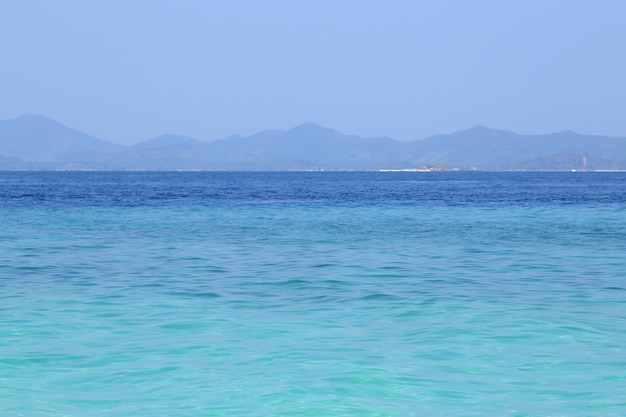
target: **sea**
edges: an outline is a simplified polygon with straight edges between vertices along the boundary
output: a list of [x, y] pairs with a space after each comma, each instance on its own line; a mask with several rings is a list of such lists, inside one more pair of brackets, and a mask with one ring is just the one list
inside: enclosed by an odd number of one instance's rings
[[0, 415], [9, 417], [306, 416], [482, 416], [626, 416], [626, 173], [572, 172], [0, 172]]

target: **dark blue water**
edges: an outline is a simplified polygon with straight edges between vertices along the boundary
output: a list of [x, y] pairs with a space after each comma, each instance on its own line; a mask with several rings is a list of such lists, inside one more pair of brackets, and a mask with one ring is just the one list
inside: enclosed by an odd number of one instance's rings
[[0, 202], [4, 205], [67, 205], [124, 206], [212, 204], [319, 204], [323, 205], [432, 204], [456, 205], [463, 204], [601, 204], [614, 203], [623, 204], [626, 200], [626, 173], [547, 173], [543, 172], [505, 173], [460, 172], [438, 173], [394, 172], [379, 173], [365, 172], [249, 172], [7, 172], [0, 174]]
[[12, 416], [451, 416], [622, 416], [626, 411], [626, 196], [626, 173], [302, 173], [0, 172], [0, 414]]

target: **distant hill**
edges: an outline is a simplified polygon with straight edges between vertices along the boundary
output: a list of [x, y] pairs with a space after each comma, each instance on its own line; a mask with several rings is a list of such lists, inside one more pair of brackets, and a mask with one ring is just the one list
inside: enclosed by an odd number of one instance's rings
[[385, 137], [367, 138], [346, 134], [312, 123], [306, 123], [288, 130], [267, 130], [247, 137], [233, 136], [211, 142], [207, 142], [185, 136], [168, 134], [129, 146], [114, 144], [72, 129], [45, 117], [34, 115], [26, 115], [15, 119], [0, 121], [0, 169], [9, 170], [37, 169], [70, 170], [337, 170], [415, 169], [434, 166], [464, 169], [495, 170], [567, 170], [626, 169], [626, 138], [582, 135], [572, 132], [564, 132], [541, 135], [522, 135], [512, 132], [479, 126], [445, 135], [438, 135], [420, 140], [404, 142]]
[[249, 166], [256, 166], [260, 169], [328, 169], [332, 170], [345, 169], [373, 169], [382, 167], [399, 153], [402, 143], [385, 137], [377, 138], [363, 138], [352, 135], [345, 135], [335, 130], [322, 127], [314, 123], [307, 123], [288, 130], [268, 130], [248, 137], [228, 138], [211, 143], [211, 148], [218, 159], [245, 169]]
[[410, 142], [406, 152], [414, 157], [417, 164], [432, 164], [444, 161], [451, 166], [467, 167], [472, 166], [486, 170], [567, 170], [583, 168], [583, 157], [587, 160], [586, 169], [626, 169], [626, 138], [617, 138], [602, 136], [581, 135], [574, 132], [563, 132], [539, 135], [522, 135], [508, 131], [491, 129], [480, 125], [472, 128], [447, 135], [433, 136], [423, 140]]
[[30, 162], [41, 168], [56, 168], [78, 166], [104, 167], [109, 156], [122, 151], [125, 147], [101, 140], [67, 127], [53, 120], [38, 115], [26, 115], [12, 120], [0, 121], [0, 154]]

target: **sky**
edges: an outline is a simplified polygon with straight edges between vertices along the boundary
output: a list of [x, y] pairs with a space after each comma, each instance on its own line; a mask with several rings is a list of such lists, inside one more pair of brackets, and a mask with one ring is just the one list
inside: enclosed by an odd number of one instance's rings
[[106, 0], [0, 0], [0, 119], [10, 119], [25, 114], [40, 114], [102, 139], [130, 145], [166, 133], [182, 134], [209, 141], [235, 134], [247, 135], [268, 129], [286, 129], [312, 121], [348, 134], [414, 140], [480, 125], [530, 134], [572, 130], [580, 133], [626, 136], [626, 0], [440, 0], [436, 1], [398, 0], [375, 1], [363, 0]]

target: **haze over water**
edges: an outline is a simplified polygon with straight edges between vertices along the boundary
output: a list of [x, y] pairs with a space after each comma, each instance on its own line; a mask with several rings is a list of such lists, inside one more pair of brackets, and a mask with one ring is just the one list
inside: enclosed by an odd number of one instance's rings
[[626, 366], [624, 347], [626, 343], [626, 260], [626, 174], [616, 173], [104, 173], [0, 172], [0, 414], [10, 416], [483, 416], [622, 416], [626, 411]]

